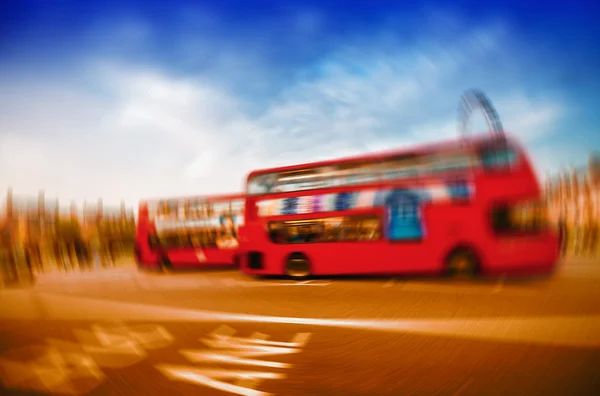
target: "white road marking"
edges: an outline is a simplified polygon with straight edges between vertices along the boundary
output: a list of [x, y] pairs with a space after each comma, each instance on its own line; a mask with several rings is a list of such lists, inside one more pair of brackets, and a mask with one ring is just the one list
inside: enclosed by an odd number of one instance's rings
[[[502, 341], [557, 345], [577, 347], [600, 347], [600, 315], [589, 315], [525, 317], [464, 318], [452, 319], [406, 319], [386, 320], [364, 319], [324, 319], [293, 317], [281, 317], [201, 310], [126, 302], [108, 301], [109, 300], [66, 296], [47, 293], [39, 293], [41, 302], [45, 307], [43, 318], [51, 320], [104, 320], [107, 316], [116, 320], [162, 322], [174, 321], [191, 322], [231, 322], [291, 324], [345, 328], [391, 332], [399, 332]], [[20, 319], [22, 309], [0, 309], [0, 318], [9, 319]], [[31, 312], [26, 311], [24, 318], [31, 318]]]
[[91, 356], [101, 367], [116, 368], [122, 368], [130, 366], [139, 362], [147, 357], [147, 352], [137, 343], [126, 335], [118, 334], [109, 334], [95, 327], [93, 331], [81, 330], [74, 330], [75, 335], [79, 343], [83, 348], [85, 352]]
[[[206, 350], [181, 350], [180, 353], [190, 361], [194, 363], [229, 364], [283, 369], [292, 367], [292, 364], [279, 362], [250, 359], [262, 356], [283, 355], [302, 352], [299, 347], [304, 346], [310, 337], [311, 333], [301, 333], [296, 335], [291, 342], [278, 342], [266, 340], [270, 337], [262, 333], [254, 333], [249, 338], [233, 336], [236, 331], [228, 326], [221, 326], [206, 337], [201, 339], [204, 344], [216, 351]], [[267, 395], [255, 389], [263, 380], [286, 378], [281, 374], [266, 372], [253, 372], [196, 368], [191, 366], [172, 366], [163, 364], [155, 366], [164, 375], [173, 380], [182, 380], [203, 386], [241, 395]], [[221, 381], [235, 379], [235, 384]]]
[[152, 283], [149, 277], [150, 276], [140, 274], [140, 275], [134, 278], [133, 279], [136, 285], [139, 289], [145, 289], [143, 290], [151, 289], [152, 287]]
[[131, 330], [130, 336], [134, 339], [145, 349], [149, 349], [151, 350], [163, 348], [169, 346], [174, 341], [174, 337], [162, 326], [156, 325], [147, 325], [143, 327], [152, 330], [141, 331], [140, 326], [136, 326], [137, 329]]
[[235, 279], [231, 278], [225, 278], [221, 280], [221, 283], [228, 287], [236, 287], [239, 281]]
[[382, 286], [383, 288], [387, 288], [392, 287], [395, 285], [395, 280], [393, 279], [391, 279]]
[[199, 287], [210, 285], [211, 283], [209, 280], [201, 278], [187, 278], [165, 277], [167, 278], [153, 279], [150, 288], [151, 289], [170, 290], [177, 289], [186, 290], [190, 290], [201, 288]]
[[[307, 343], [311, 336], [311, 333], [299, 333], [293, 338], [291, 342], [283, 342], [267, 340], [268, 336], [261, 333], [255, 333], [249, 338], [243, 338], [235, 337], [231, 334], [224, 334], [220, 331], [215, 331], [212, 335], [213, 338], [219, 340], [225, 340], [229, 342], [239, 343], [242, 342], [249, 345], [255, 345], [271, 347], [298, 348], [303, 346]], [[226, 329], [230, 327], [227, 326], [221, 326]]]
[[331, 284], [331, 282], [317, 283], [308, 283], [312, 281], [307, 281], [303, 282], [285, 283], [276, 284], [279, 286], [327, 286]]
[[[204, 278], [180, 278], [173, 276], [163, 277], [141, 276], [135, 277], [131, 276], [119, 280], [130, 281], [130, 286], [140, 290], [195, 290], [205, 287], [217, 287], [221, 286], [230, 287], [239, 287], [254, 288], [259, 287], [295, 287], [299, 286], [318, 287], [330, 286], [331, 282], [324, 282], [314, 283], [311, 281], [298, 282], [256, 281], [250, 281], [240, 280], [233, 278], [222, 278], [218, 279]], [[74, 293], [80, 285], [74, 280], [64, 281], [57, 279], [51, 282], [47, 281], [40, 283], [38, 290], [43, 290], [49, 287], [60, 287]], [[128, 285], [124, 283], [110, 283], [101, 287], [109, 287], [120, 290]], [[114, 279], [107, 278], [102, 280], [109, 280], [114, 281]], [[92, 281], [93, 277], [86, 280]]]
[[505, 278], [504, 274], [498, 281], [495, 288], [493, 289], [492, 293], [495, 294], [499, 293], [502, 289], [504, 284]]
[[312, 281], [294, 282], [272, 282], [250, 281], [239, 281], [234, 279], [232, 285], [244, 287], [269, 287], [302, 286], [309, 286], [322, 287], [327, 286], [331, 284], [331, 282], [317, 283], [307, 283]]
[[75, 350], [61, 350], [56, 346], [51, 345], [47, 346], [31, 346], [9, 350], [10, 357], [0, 357], [0, 382], [7, 388], [11, 388], [48, 393], [80, 395], [86, 394], [101, 384], [106, 378], [104, 374], [93, 360], [85, 353]]
[[[403, 283], [400, 289], [404, 291], [425, 292], [437, 293], [458, 294], [464, 294], [483, 295], [496, 294], [495, 288], [492, 288], [488, 285], [479, 285], [469, 284], [467, 288], [463, 285], [441, 284], [409, 283]], [[528, 297], [535, 296], [538, 292], [535, 290], [513, 290], [504, 288], [502, 291], [502, 295], [518, 297]]]
[[452, 394], [452, 396], [457, 396], [464, 392], [474, 381], [474, 380], [475, 379], [471, 378], [465, 382], [457, 391]]
[[6, 387], [24, 390], [32, 390], [60, 394], [83, 395], [88, 393], [107, 379], [100, 367], [123, 368], [139, 362], [147, 355], [143, 348], [155, 349], [169, 345], [174, 338], [161, 326], [151, 325], [128, 326], [120, 323], [110, 326], [91, 325], [92, 331], [78, 330], [73, 331], [79, 342], [73, 342], [50, 338], [46, 339], [45, 345], [30, 346], [4, 351], [0, 357], [0, 383]]
[[191, 350], [183, 350], [179, 352], [186, 357], [190, 361], [196, 363], [201, 362], [226, 363], [244, 365], [251, 365], [263, 367], [278, 368], [288, 368], [292, 366], [287, 363], [274, 362], [255, 359], [248, 359], [215, 353], [205, 352], [199, 352]]
[[256, 380], [275, 379], [282, 379], [287, 378], [285, 374], [278, 373], [258, 372], [234, 370], [198, 369], [180, 365], [157, 365], [157, 369], [170, 379], [175, 380], [183, 380], [194, 384], [207, 386], [222, 391], [245, 396], [266, 396], [271, 394], [251, 389], [247, 384], [241, 385], [236, 385], [220, 381], [226, 379], [242, 381], [253, 380], [252, 386]]
[[556, 275], [561, 278], [583, 279], [592, 280], [596, 281], [600, 279], [600, 265], [598, 266], [564, 267], [559, 270]]
[[[295, 286], [322, 287], [328, 286], [332, 282], [320, 282], [316, 283], [311, 281], [298, 282], [256, 281], [249, 281], [232, 278], [208, 278], [190, 277], [164, 276], [164, 277], [141, 274], [136, 276], [128, 276], [119, 278], [111, 277], [102, 278], [103, 281], [110, 281], [100, 287], [108, 287], [121, 290], [126, 287], [130, 287], [140, 290], [196, 290], [205, 287], [218, 287], [222, 286], [229, 287], [290, 287]], [[51, 291], [59, 286], [61, 290], [67, 290], [70, 292], [76, 292], [81, 286], [79, 281], [75, 278], [57, 278], [50, 280], [47, 279], [38, 284], [38, 290]], [[87, 277], [87, 281], [100, 280], [99, 278]], [[128, 282], [114, 282], [116, 279]]]

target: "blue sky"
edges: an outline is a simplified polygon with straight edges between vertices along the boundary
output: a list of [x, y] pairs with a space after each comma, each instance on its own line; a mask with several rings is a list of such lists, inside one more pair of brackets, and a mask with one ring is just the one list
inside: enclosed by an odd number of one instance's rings
[[[525, 143], [541, 176], [570, 164], [585, 164], [587, 153], [600, 148], [600, 80], [599, 7], [582, 0], [546, 4], [525, 1], [487, 2], [311, 1], [115, 2], [4, 0], [0, 6], [0, 192], [11, 185], [17, 194], [35, 195], [40, 188], [62, 200], [95, 200], [98, 196], [113, 204], [123, 199], [132, 204], [143, 197], [240, 191], [246, 174], [252, 169], [379, 150], [448, 138], [456, 135], [456, 111], [460, 94], [468, 88], [482, 88], [494, 103], [505, 126]], [[475, 128], [484, 126], [482, 117], [475, 115]]]

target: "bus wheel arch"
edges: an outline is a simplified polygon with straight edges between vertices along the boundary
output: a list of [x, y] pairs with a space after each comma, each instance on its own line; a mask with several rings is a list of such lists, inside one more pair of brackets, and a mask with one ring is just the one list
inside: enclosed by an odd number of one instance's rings
[[311, 264], [308, 256], [304, 253], [297, 251], [289, 254], [286, 258], [284, 263], [285, 269], [285, 274], [290, 277], [294, 279], [305, 279], [311, 276]]
[[444, 273], [449, 276], [465, 275], [470, 276], [476, 276], [480, 274], [482, 270], [482, 257], [479, 251], [472, 245], [465, 243], [461, 243], [456, 245], [448, 251], [444, 258]]

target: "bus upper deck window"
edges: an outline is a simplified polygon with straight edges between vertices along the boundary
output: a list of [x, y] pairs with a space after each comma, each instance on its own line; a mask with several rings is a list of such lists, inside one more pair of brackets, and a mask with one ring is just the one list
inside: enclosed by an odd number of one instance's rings
[[507, 168], [512, 166], [516, 161], [517, 157], [516, 153], [513, 149], [507, 148], [503, 148], [501, 149], [486, 149], [481, 152], [481, 163], [485, 169], [498, 169]]

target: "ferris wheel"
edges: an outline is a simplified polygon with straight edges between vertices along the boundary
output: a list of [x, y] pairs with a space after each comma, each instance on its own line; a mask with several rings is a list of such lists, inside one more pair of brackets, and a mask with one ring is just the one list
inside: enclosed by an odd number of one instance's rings
[[472, 89], [463, 93], [461, 97], [458, 112], [458, 133], [459, 137], [465, 137], [470, 131], [470, 124], [471, 116], [474, 110], [478, 109], [483, 113], [490, 132], [494, 137], [500, 140], [504, 140], [505, 138], [504, 129], [497, 112], [489, 99], [481, 90], [476, 89]]

